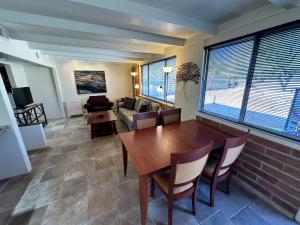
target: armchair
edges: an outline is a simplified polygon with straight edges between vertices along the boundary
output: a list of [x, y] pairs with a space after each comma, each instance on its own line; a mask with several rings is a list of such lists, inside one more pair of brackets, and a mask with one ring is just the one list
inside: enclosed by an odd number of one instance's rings
[[104, 95], [102, 96], [89, 96], [89, 98], [84, 106], [85, 109], [89, 112], [95, 112], [100, 111], [111, 110], [113, 103], [109, 101], [109, 99]]

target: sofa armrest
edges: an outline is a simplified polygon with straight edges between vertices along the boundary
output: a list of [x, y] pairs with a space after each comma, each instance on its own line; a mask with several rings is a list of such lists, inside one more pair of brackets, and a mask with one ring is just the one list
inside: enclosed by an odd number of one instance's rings
[[84, 104], [84, 108], [88, 110], [89, 109], [93, 106], [89, 103], [85, 103], [87, 104]]
[[106, 105], [107, 109], [110, 110], [111, 110], [112, 106], [114, 105], [113, 102], [107, 102]]

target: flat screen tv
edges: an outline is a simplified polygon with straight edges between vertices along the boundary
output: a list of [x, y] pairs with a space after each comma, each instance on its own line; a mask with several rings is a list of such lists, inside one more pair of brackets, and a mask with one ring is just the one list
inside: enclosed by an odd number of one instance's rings
[[33, 100], [30, 89], [29, 87], [22, 87], [20, 88], [14, 88], [12, 89], [14, 101], [15, 101], [16, 108], [24, 108], [28, 105], [34, 102], [33, 101]]

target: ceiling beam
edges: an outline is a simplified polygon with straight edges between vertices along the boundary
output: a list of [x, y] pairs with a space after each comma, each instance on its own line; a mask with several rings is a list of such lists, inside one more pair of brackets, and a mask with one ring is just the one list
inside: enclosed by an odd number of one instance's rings
[[50, 56], [54, 57], [58, 56], [64, 57], [81, 58], [87, 58], [97, 60], [107, 60], [122, 61], [126, 60], [127, 61], [138, 61], [140, 62], [145, 60], [142, 58], [131, 58], [114, 56], [100, 55], [90, 54], [78, 53], [62, 52], [58, 50], [59, 51], [41, 51], [41, 54]]
[[82, 22], [64, 19], [45, 16], [34, 14], [26, 13], [15, 11], [0, 9], [0, 21], [12, 22], [14, 23], [31, 25], [52, 28], [66, 30], [88, 33], [94, 34], [111, 36], [115, 37], [132, 39], [141, 40], [149, 42], [166, 44], [170, 45], [179, 46], [184, 46], [184, 39], [177, 38], [160, 35], [150, 33], [134, 31], [125, 29], [111, 27]]
[[81, 61], [98, 62], [103, 63], [124, 63], [137, 64], [141, 62], [130, 60], [123, 59], [125, 60], [117, 59], [97, 59], [93, 57], [92, 58], [88, 57], [82, 57], [78, 56], [74, 57], [70, 56], [50, 56], [55, 60], [59, 60], [72, 61], [76, 60]]
[[281, 7], [285, 9], [288, 9], [300, 6], [300, 1], [298, 0], [268, 0], [272, 3]]
[[217, 25], [213, 23], [189, 17], [178, 14], [171, 11], [167, 11], [162, 9], [156, 8], [139, 3], [127, 0], [121, 0], [123, 1], [115, 0], [69, 0], [78, 3], [95, 7], [107, 9], [135, 16], [144, 19], [146, 19], [162, 21], [177, 25], [183, 27], [189, 28], [199, 32], [205, 32], [213, 34], [217, 32]]
[[136, 58], [142, 59], [149, 58], [151, 54], [135, 53], [122, 51], [94, 48], [90, 48], [82, 47], [61, 45], [55, 44], [51, 44], [35, 42], [29, 42], [28, 44], [31, 49], [35, 49], [47, 51], [51, 52], [54, 51], [74, 53], [78, 53], [96, 55], [117, 56], [117, 57]]
[[49, 35], [38, 34], [21, 32], [15, 32], [11, 34], [11, 38], [19, 40], [24, 40], [30, 42], [36, 42], [52, 44], [63, 45], [68, 45], [81, 47], [92, 48], [102, 49], [117, 50], [121, 51], [138, 53], [155, 54], [164, 54], [164, 47], [157, 45], [148, 45], [138, 44], [109, 42], [88, 40], [86, 38], [85, 40], [81, 39], [65, 37]]
[[[233, 30], [239, 30], [239, 32], [246, 32], [246, 33], [250, 31], [248, 26], [252, 24], [256, 24], [254, 30], [266, 29], [265, 28], [264, 26], [260, 27], [255, 23], [259, 21], [268, 18], [272, 18], [272, 16], [282, 13], [286, 10], [276, 5], [272, 4], [268, 4], [264, 6], [252, 11], [246, 13], [241, 16], [235, 18], [219, 25], [219, 33], [217, 36], [224, 38], [224, 33], [227, 32], [227, 34], [230, 38], [232, 35], [232, 33], [229, 33]], [[241, 36], [244, 34], [240, 34]]]

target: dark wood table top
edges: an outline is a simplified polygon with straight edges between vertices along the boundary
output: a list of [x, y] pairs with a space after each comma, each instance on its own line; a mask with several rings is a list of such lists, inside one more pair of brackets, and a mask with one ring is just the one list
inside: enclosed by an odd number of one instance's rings
[[233, 137], [229, 134], [194, 120], [190, 120], [178, 124], [174, 124], [163, 126], [159, 126], [155, 128], [150, 128], [142, 130], [123, 133], [119, 134], [122, 141], [130, 157], [138, 172], [139, 176], [150, 174], [166, 167], [170, 166], [170, 157], [171, 153], [179, 153], [196, 150], [208, 144], [213, 140], [214, 142], [213, 149], [217, 149], [223, 147], [227, 137]]
[[87, 124], [89, 125], [92, 124], [98, 124], [103, 123], [116, 121], [118, 119], [112, 110], [108, 110], [106, 111], [92, 112], [88, 114]]

